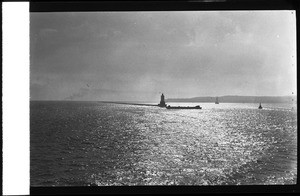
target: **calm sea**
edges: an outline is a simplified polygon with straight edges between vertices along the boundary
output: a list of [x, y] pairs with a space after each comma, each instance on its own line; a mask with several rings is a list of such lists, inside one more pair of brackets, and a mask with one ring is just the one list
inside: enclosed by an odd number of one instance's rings
[[112, 104], [96, 102], [45, 102], [31, 101], [30, 106], [30, 180], [31, 186], [59, 186], [120, 185], [233, 185], [282, 184], [295, 184], [297, 179], [297, 114], [290, 104], [261, 104], [265, 109], [257, 110], [258, 104], [210, 103], [167, 103], [171, 105], [201, 105], [203, 110], [167, 110], [166, 108]]

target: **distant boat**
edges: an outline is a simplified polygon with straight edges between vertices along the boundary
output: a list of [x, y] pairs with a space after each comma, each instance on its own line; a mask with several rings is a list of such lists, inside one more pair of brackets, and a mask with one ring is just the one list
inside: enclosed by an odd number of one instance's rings
[[171, 106], [169, 105], [165, 108], [170, 109], [201, 109], [203, 108], [198, 105], [194, 107], [184, 106], [180, 107], [182, 106]]
[[216, 97], [216, 99], [215, 104], [219, 104], [218, 97]]
[[262, 109], [261, 102], [258, 108], [258, 109]]

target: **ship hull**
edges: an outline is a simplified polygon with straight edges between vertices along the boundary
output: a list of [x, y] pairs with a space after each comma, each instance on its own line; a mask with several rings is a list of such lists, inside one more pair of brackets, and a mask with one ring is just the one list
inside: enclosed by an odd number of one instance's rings
[[202, 107], [165, 107], [168, 109], [202, 109]]

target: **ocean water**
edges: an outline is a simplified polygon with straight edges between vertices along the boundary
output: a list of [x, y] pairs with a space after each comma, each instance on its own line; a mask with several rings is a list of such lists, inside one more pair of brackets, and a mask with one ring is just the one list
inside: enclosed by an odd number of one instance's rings
[[171, 105], [201, 105], [203, 110], [168, 110], [164, 108], [154, 107], [112, 104], [96, 102], [63, 102], [31, 101], [30, 106], [30, 180], [31, 186], [77, 186], [136, 185], [254, 185], [277, 184], [296, 184], [297, 176], [297, 113], [295, 107], [289, 104], [262, 104], [265, 109], [257, 110], [258, 104], [222, 103], [218, 105], [211, 103], [167, 103]]

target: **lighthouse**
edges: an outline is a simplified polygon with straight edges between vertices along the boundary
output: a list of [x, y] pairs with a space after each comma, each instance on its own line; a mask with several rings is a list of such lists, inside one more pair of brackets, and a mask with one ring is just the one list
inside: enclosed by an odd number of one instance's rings
[[161, 97], [160, 103], [157, 105], [160, 107], [166, 107], [165, 99], [164, 98], [164, 94], [162, 94]]

